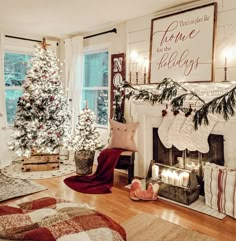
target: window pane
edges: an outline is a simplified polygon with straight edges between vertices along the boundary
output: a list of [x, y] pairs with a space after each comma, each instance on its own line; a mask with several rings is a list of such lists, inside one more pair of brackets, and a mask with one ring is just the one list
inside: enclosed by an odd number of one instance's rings
[[22, 96], [22, 90], [6, 90], [5, 93], [6, 98], [6, 102], [7, 120], [8, 124], [13, 124], [16, 112], [17, 104], [17, 102], [20, 96]]
[[32, 56], [30, 55], [14, 53], [5, 53], [4, 58], [4, 72], [5, 86], [20, 86], [22, 85], [22, 81], [25, 80], [26, 72], [27, 71], [30, 59]]
[[101, 53], [86, 54], [84, 57], [84, 87], [89, 87], [108, 86], [108, 52], [99, 52]]
[[[89, 108], [95, 112], [97, 119], [96, 123], [100, 125], [107, 125], [108, 123], [108, 91], [106, 90], [85, 90], [84, 89], [82, 99], [83, 97], [83, 104], [86, 99], [87, 102], [88, 100], [88, 108]], [[86, 107], [83, 105], [82, 108]]]

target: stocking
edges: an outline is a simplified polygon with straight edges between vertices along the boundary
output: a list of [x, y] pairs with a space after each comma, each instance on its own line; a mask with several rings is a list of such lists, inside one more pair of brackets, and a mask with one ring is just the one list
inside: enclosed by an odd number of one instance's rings
[[186, 117], [186, 119], [181, 129], [181, 130], [180, 134], [183, 140], [183, 143], [184, 145], [181, 150], [186, 149], [188, 149], [190, 151], [196, 151], [196, 147], [194, 145], [191, 139], [191, 136], [194, 131], [193, 115], [189, 115], [191, 116]]
[[186, 119], [185, 115], [184, 113], [180, 111], [179, 114], [177, 114], [172, 123], [172, 124], [169, 129], [168, 136], [168, 142], [175, 146], [176, 148], [180, 150], [184, 150], [186, 148], [182, 149], [184, 145], [184, 141], [181, 135], [181, 129]]
[[167, 148], [171, 148], [172, 146], [172, 145], [168, 140], [168, 132], [170, 127], [172, 123], [175, 118], [175, 117], [171, 111], [167, 111], [167, 113], [163, 118], [161, 124], [158, 129], [158, 134], [161, 141], [163, 145]]
[[209, 125], [205, 125], [203, 122], [201, 126], [199, 126], [197, 130], [192, 132], [191, 138], [192, 142], [198, 151], [202, 153], [206, 153], [209, 152], [209, 148], [208, 137], [213, 128], [217, 121], [217, 119], [214, 115], [210, 114], [208, 114]]

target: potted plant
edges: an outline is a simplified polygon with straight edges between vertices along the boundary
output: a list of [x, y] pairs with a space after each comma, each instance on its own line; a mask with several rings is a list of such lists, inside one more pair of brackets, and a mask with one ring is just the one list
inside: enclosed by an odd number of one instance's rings
[[76, 170], [77, 174], [82, 175], [87, 175], [92, 173], [93, 162], [94, 160], [95, 150], [101, 149], [102, 147], [100, 139], [100, 135], [96, 127], [96, 116], [93, 111], [89, 109], [86, 101], [86, 106], [80, 113], [78, 117], [78, 123], [75, 129], [74, 135], [73, 136], [71, 145], [74, 150], [75, 150], [74, 157], [75, 162], [76, 166]]

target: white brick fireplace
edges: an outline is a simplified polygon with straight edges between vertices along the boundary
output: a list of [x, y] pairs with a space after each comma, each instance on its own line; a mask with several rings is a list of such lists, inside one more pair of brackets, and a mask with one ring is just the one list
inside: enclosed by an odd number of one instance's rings
[[[162, 119], [162, 110], [165, 109], [165, 105], [157, 104], [152, 105], [151, 103], [147, 102], [140, 101], [136, 101], [130, 100], [130, 112], [133, 122], [140, 122], [136, 136], [136, 142], [138, 150], [136, 154], [135, 163], [135, 176], [145, 177], [151, 160], [153, 159], [153, 129], [154, 127], [158, 128], [160, 126]], [[224, 121], [221, 116], [218, 116], [218, 120], [211, 133], [214, 134], [223, 135], [225, 140], [224, 145], [224, 152], [225, 166], [236, 169], [236, 117], [231, 117], [229, 121]]]

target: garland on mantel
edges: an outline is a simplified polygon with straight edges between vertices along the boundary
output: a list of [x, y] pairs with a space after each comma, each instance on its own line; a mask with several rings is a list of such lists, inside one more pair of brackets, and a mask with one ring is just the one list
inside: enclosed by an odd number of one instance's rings
[[[169, 102], [172, 107], [172, 111], [177, 115], [180, 109], [185, 113], [186, 116], [190, 115], [192, 111], [194, 111], [193, 121], [195, 129], [199, 129], [197, 128], [204, 123], [205, 125], [209, 125], [208, 114], [210, 113], [215, 114], [213, 113], [222, 114], [226, 121], [235, 114], [236, 96], [236, 85], [231, 89], [225, 93], [219, 96], [208, 102], [206, 102], [195, 92], [183, 87], [180, 83], [176, 82], [169, 78], [165, 78], [162, 82], [157, 85], [155, 89], [137, 89], [127, 82], [123, 82], [117, 89], [120, 93], [124, 93], [125, 88], [125, 98], [129, 99], [132, 98], [136, 100], [148, 101], [152, 103], [160, 103]], [[202, 105], [197, 109], [193, 110], [191, 105], [189, 107], [185, 107], [185, 102], [187, 98], [190, 100], [195, 100], [195, 105]]]

